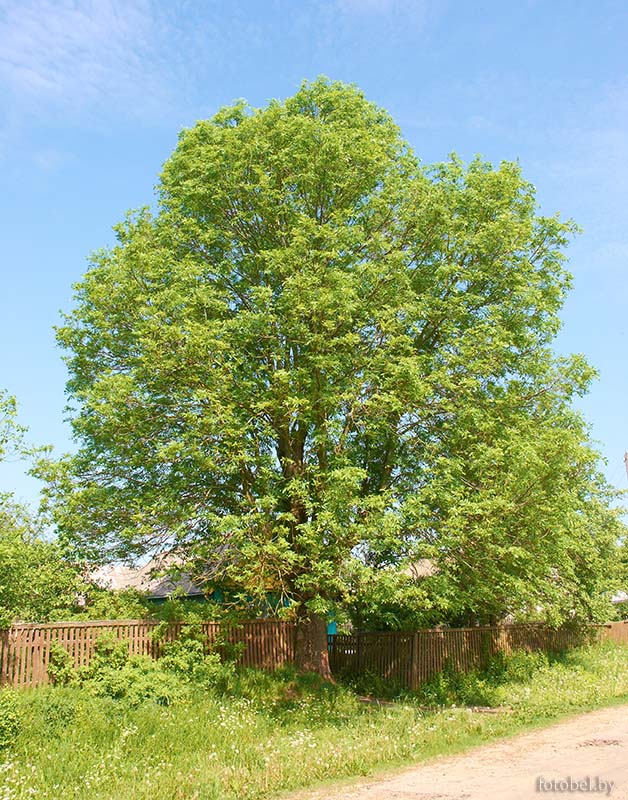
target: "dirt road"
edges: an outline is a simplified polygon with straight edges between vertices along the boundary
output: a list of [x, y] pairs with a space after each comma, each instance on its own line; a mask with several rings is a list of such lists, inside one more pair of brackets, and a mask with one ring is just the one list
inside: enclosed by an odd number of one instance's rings
[[610, 797], [614, 800], [628, 800], [628, 705], [588, 713], [541, 730], [516, 736], [508, 740], [482, 746], [457, 756], [441, 758], [387, 777], [363, 782], [336, 790], [331, 787], [300, 795], [299, 800], [416, 800], [535, 800], [541, 798], [593, 798]]

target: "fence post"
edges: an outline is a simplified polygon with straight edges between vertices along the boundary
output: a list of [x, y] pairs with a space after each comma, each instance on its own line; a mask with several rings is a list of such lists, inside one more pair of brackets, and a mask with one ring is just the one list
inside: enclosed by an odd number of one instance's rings
[[415, 692], [419, 687], [419, 634], [416, 632], [412, 634], [411, 653], [411, 672], [410, 689]]
[[10, 634], [10, 630], [6, 629], [4, 630], [0, 629], [0, 687], [9, 684], [9, 656]]
[[362, 635], [359, 631], [357, 634], [357, 670], [358, 674], [361, 674], [363, 670], [363, 665], [362, 642]]

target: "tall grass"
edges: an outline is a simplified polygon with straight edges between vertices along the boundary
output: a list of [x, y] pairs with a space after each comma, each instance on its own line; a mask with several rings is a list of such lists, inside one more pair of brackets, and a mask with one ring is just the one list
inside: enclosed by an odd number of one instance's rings
[[[21, 725], [8, 747], [0, 751], [0, 800], [21, 800], [34, 797], [55, 800], [194, 800], [256, 800], [332, 778], [366, 775], [384, 767], [451, 752], [572, 712], [628, 699], [628, 648], [616, 644], [579, 649], [557, 660], [522, 655], [494, 664], [488, 671], [463, 678], [448, 674], [426, 686], [417, 697], [407, 696], [390, 705], [364, 704], [350, 687], [324, 685], [316, 676], [298, 677], [288, 669], [272, 675], [250, 670], [212, 676], [213, 683], [188, 682], [180, 675], [180, 691], [170, 705], [160, 705], [164, 695], [123, 694], [114, 698], [96, 681], [84, 680], [80, 685], [47, 687], [19, 692], [15, 701]], [[458, 705], [472, 697], [511, 707], [509, 713], [480, 715]], [[448, 704], [427, 712], [425, 702]], [[117, 667], [133, 673], [132, 663]]]

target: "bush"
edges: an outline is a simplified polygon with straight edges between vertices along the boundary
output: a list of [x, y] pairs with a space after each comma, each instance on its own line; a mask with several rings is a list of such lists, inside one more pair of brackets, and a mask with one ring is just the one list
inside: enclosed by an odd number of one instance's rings
[[89, 666], [80, 677], [84, 686], [88, 687], [94, 695], [116, 699], [124, 699], [133, 707], [145, 701], [153, 701], [160, 705], [167, 706], [182, 698], [185, 693], [177, 677], [167, 672], [159, 662], [147, 656], [130, 656], [128, 641], [119, 639], [113, 633], [105, 633], [96, 642], [93, 655]]
[[22, 722], [22, 719], [18, 703], [17, 693], [8, 689], [0, 689], [0, 749], [11, 746], [20, 730]]
[[224, 690], [230, 683], [235, 673], [235, 666], [233, 662], [223, 662], [217, 652], [206, 653], [206, 641], [199, 626], [189, 625], [182, 630], [180, 637], [176, 640], [163, 645], [163, 654], [159, 662], [161, 667], [177, 676], [185, 683], [193, 683]]
[[545, 652], [540, 651], [536, 652], [516, 651], [505, 659], [505, 668], [503, 674], [503, 678], [506, 682], [513, 683], [526, 683], [533, 677], [536, 672], [547, 667], [551, 661]]
[[[235, 663], [222, 660], [217, 652], [206, 653], [206, 640], [199, 625], [191, 624], [184, 626], [179, 638], [171, 642], [163, 642], [167, 622], [154, 631], [154, 640], [161, 650], [163, 656], [156, 660], [147, 656], [130, 656], [128, 641], [108, 632], [101, 635], [94, 646], [94, 650], [89, 666], [76, 669], [69, 653], [57, 642], [51, 643], [48, 672], [54, 686], [85, 686], [95, 695], [119, 700], [125, 699], [132, 707], [148, 700], [166, 706], [186, 698], [194, 686], [225, 693], [234, 685], [236, 673]], [[45, 716], [61, 718], [64, 712], [60, 705], [41, 712]]]
[[71, 619], [82, 620], [89, 619], [94, 620], [143, 619], [149, 616], [150, 612], [147, 602], [142, 594], [133, 589], [114, 590], [104, 589], [91, 584], [86, 587], [83, 595], [86, 601], [85, 605], [70, 614], [66, 611], [60, 621], [66, 621]]
[[126, 700], [130, 706], [136, 706], [145, 701], [153, 701], [159, 705], [168, 706], [184, 698], [187, 693], [180, 679], [175, 675], [164, 670], [159, 663], [148, 657], [142, 656], [132, 656], [121, 666], [104, 666], [84, 684], [97, 696]]
[[127, 640], [119, 639], [113, 633], [107, 632], [99, 637], [94, 646], [94, 652], [88, 670], [88, 676], [91, 677], [97, 676], [101, 670], [108, 669], [119, 669], [123, 668], [129, 659], [129, 645]]
[[74, 666], [74, 662], [70, 653], [57, 641], [51, 643], [49, 653], [49, 660], [47, 669], [48, 675], [53, 684], [61, 686], [75, 684], [78, 679], [77, 671]]
[[[230, 684], [236, 670], [232, 663], [222, 663], [217, 653], [205, 654], [205, 643], [200, 626], [185, 626], [178, 640], [161, 644], [162, 657], [157, 660], [146, 656], [129, 656], [128, 643], [110, 634], [102, 635], [96, 644], [89, 667], [78, 675], [79, 682], [91, 689], [93, 694], [118, 700], [125, 699], [132, 707], [149, 700], [165, 707], [186, 698], [193, 686], [223, 690]], [[158, 629], [155, 633], [155, 641], [159, 643], [164, 630]]]

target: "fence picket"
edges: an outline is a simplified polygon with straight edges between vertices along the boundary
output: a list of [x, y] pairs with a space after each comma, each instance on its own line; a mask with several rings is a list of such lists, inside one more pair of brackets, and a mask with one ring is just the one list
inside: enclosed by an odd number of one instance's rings
[[[465, 671], [480, 667], [496, 652], [510, 653], [517, 649], [534, 650], [557, 650], [574, 646], [582, 642], [582, 634], [567, 628], [552, 630], [539, 625], [504, 626], [424, 630], [411, 633], [402, 632], [341, 634], [328, 636], [329, 665], [336, 674], [371, 672], [409, 688], [416, 688], [449, 663], [455, 669]], [[153, 639], [152, 634], [157, 623], [143, 620], [125, 620], [36, 624], [15, 624], [10, 629], [0, 630], [0, 686], [35, 686], [49, 682], [48, 667], [51, 644], [56, 641], [68, 651], [77, 667], [88, 665], [94, 653], [94, 647], [100, 635], [108, 631], [128, 643], [130, 653], [159, 657], [161, 648]], [[202, 628], [210, 648], [220, 633], [232, 646], [242, 642], [245, 646], [239, 660], [241, 665], [269, 669], [275, 669], [294, 660], [296, 639], [295, 624], [274, 620], [255, 620], [227, 627], [212, 622], [204, 623]], [[590, 626], [590, 639], [628, 643], [628, 624], [623, 621]], [[182, 623], [170, 623], [163, 639], [171, 642], [181, 634]]]
[[[500, 651], [509, 654], [518, 649], [554, 651], [576, 646], [586, 639], [581, 632], [567, 628], [553, 630], [540, 625], [513, 625], [509, 626], [484, 626], [472, 628], [423, 630], [410, 635], [399, 632], [387, 634], [373, 633], [328, 636], [330, 667], [335, 674], [361, 674], [369, 670], [386, 679], [393, 680], [410, 689], [416, 688], [433, 675], [441, 671], [447, 662], [456, 670], [467, 671], [484, 666], [489, 658]], [[616, 622], [590, 628], [592, 637], [598, 641], [607, 640], [628, 644], [628, 622]]]
[[[19, 623], [0, 631], [0, 686], [26, 687], [49, 683], [48, 668], [51, 644], [56, 641], [70, 653], [75, 667], [89, 666], [98, 637], [109, 631], [120, 640], [127, 640], [130, 654], [160, 656], [160, 647], [153, 641], [152, 634], [157, 623], [143, 620], [126, 620], [35, 624]], [[206, 623], [203, 627], [209, 647], [223, 629], [226, 641], [234, 644], [243, 642], [246, 646], [240, 660], [242, 665], [271, 669], [294, 661], [294, 624], [282, 621], [263, 620], [243, 623], [240, 627], [223, 627], [217, 623]], [[182, 623], [171, 623], [166, 630], [165, 641], [174, 641], [181, 633]]]

